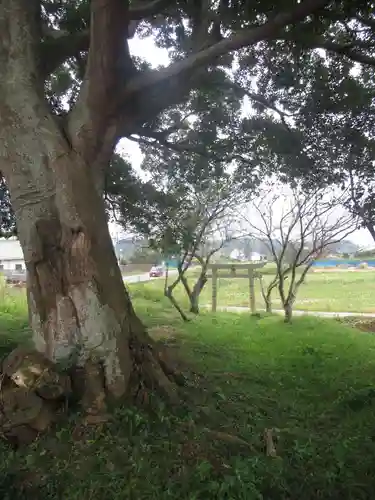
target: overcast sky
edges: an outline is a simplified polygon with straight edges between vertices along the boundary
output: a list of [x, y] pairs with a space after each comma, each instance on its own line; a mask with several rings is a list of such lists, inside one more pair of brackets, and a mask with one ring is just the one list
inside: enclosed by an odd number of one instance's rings
[[[133, 39], [129, 40], [130, 49], [133, 54], [148, 60], [153, 67], [163, 66], [167, 66], [169, 62], [168, 53], [166, 49], [160, 49], [155, 46], [151, 38], [141, 40], [135, 36]], [[124, 138], [118, 145], [117, 150], [120, 153], [125, 153], [130, 157], [133, 167], [141, 173], [139, 168], [142, 159], [142, 155], [137, 144]], [[361, 247], [373, 247], [375, 244], [367, 230], [362, 229], [352, 234], [348, 239], [349, 239]], [[110, 229], [112, 236], [116, 239], [125, 235], [121, 229], [117, 224], [110, 223]]]

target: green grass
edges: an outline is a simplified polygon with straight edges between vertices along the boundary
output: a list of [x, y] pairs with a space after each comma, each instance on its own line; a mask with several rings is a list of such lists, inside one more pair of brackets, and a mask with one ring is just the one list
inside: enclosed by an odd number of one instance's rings
[[[312, 318], [296, 318], [292, 325], [285, 325], [279, 317], [265, 316], [257, 319], [246, 315], [220, 313], [214, 316], [208, 313], [187, 324], [182, 324], [165, 299], [150, 285], [130, 285], [136, 310], [151, 328], [151, 334], [159, 341], [169, 344], [189, 380], [189, 406], [173, 415], [159, 402], [152, 413], [125, 406], [116, 410], [113, 422], [104, 428], [86, 429], [74, 415], [69, 424], [42, 438], [27, 450], [11, 451], [4, 443], [0, 448], [0, 494], [2, 498], [85, 499], [228, 499], [350, 499], [357, 500], [373, 498], [375, 458], [375, 337], [335, 321]], [[27, 337], [26, 309], [23, 294], [7, 295], [5, 313], [0, 304], [0, 329], [3, 349]], [[263, 440], [264, 428], [279, 428], [278, 458], [266, 457]], [[239, 437], [247, 442], [247, 446], [215, 440], [203, 427]]]
[[146, 268], [143, 268], [133, 269], [129, 271], [125, 270], [122, 273], [123, 276], [128, 276], [139, 275], [148, 273], [151, 267], [151, 265]]
[[[299, 289], [295, 309], [311, 311], [352, 312], [358, 312], [375, 313], [375, 273], [370, 271], [345, 272], [310, 272], [307, 276], [306, 282]], [[233, 306], [249, 306], [248, 280], [244, 279], [231, 279], [219, 278], [218, 283], [218, 307]], [[211, 280], [209, 280], [201, 295], [200, 302], [203, 305], [211, 304], [211, 297], [212, 293]], [[187, 299], [182, 286], [178, 285], [174, 294], [181, 303], [187, 306]], [[258, 280], [256, 282], [256, 303], [258, 308], [263, 309], [264, 305]], [[148, 289], [162, 290], [163, 283], [156, 281], [142, 285]], [[273, 277], [272, 267], [265, 269], [264, 282], [269, 282]], [[273, 308], [281, 308], [276, 289], [273, 294]]]

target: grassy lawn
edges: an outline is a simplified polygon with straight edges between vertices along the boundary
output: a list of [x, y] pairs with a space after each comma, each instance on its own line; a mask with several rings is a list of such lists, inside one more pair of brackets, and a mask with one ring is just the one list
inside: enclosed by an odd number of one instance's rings
[[[375, 313], [375, 272], [367, 271], [344, 272], [310, 272], [305, 283], [300, 287], [295, 308], [299, 310], [343, 312], [360, 312]], [[228, 279], [220, 278], [218, 282], [218, 306], [248, 306], [249, 302], [248, 295], [248, 281], [244, 279]], [[210, 279], [202, 293], [200, 302], [202, 305], [211, 304], [211, 281]], [[181, 302], [187, 305], [186, 297], [182, 286], [177, 286], [174, 294]], [[256, 302], [259, 309], [264, 308], [258, 280], [256, 280]], [[144, 286], [156, 290], [162, 290], [163, 282], [146, 283]], [[276, 289], [273, 295], [273, 307], [276, 309], [281, 307]], [[264, 282], [268, 283], [272, 278], [272, 269], [265, 269]]]
[[[277, 317], [253, 318], [247, 315], [220, 313], [214, 316], [208, 313], [184, 325], [161, 295], [150, 285], [129, 285], [137, 311], [149, 326], [151, 334], [159, 341], [168, 344], [188, 378], [188, 406], [172, 415], [163, 405], [154, 403], [152, 414], [126, 406], [116, 410], [113, 422], [106, 427], [88, 428], [82, 425], [78, 416], [72, 416], [69, 424], [42, 438], [30, 448], [11, 452], [5, 443], [0, 445], [0, 497], [4, 499], [136, 499], [228, 499], [250, 500], [255, 499], [372, 499], [375, 486], [375, 387], [373, 383], [375, 370], [375, 337], [335, 321], [312, 318], [296, 318], [292, 325], [286, 325]], [[17, 342], [28, 338], [24, 295], [17, 293], [4, 296], [0, 306], [0, 345], [3, 354]], [[278, 428], [277, 458], [266, 457], [263, 436], [265, 428]], [[237, 442], [232, 436], [239, 436], [245, 443]]]

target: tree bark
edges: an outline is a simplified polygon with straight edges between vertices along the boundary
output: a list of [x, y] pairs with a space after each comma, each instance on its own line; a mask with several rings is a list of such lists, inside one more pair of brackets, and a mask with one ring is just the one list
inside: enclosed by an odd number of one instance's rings
[[[31, 168], [24, 177], [11, 175], [8, 180], [10, 187], [17, 219], [19, 237], [24, 253], [27, 271], [27, 288], [30, 320], [35, 348], [54, 362], [78, 366], [86, 375], [85, 385], [92, 385], [93, 371], [85, 369], [93, 363], [101, 367], [105, 394], [116, 399], [123, 397], [143, 384], [162, 389], [173, 401], [177, 398], [174, 388], [153, 357], [152, 344], [134, 311], [122, 280], [109, 233], [102, 199], [96, 189], [90, 172], [79, 156], [63, 147], [61, 138], [56, 134], [49, 139], [40, 137], [40, 132], [36, 132], [33, 137], [38, 149], [28, 151], [28, 159], [37, 172], [41, 182], [30, 185], [32, 178]], [[86, 405], [90, 412], [102, 410], [106, 405], [96, 408], [98, 396], [93, 393], [91, 400]], [[25, 172], [28, 165], [20, 165], [20, 156], [15, 155], [7, 169], [12, 168], [15, 172], [24, 166]], [[48, 157], [39, 147], [48, 144]], [[42, 182], [44, 174], [48, 182]]]
[[283, 309], [284, 307], [284, 319], [285, 323], [290, 323], [292, 322], [293, 310], [293, 305], [289, 302], [288, 301], [284, 304]]
[[[0, 152], [2, 159], [1, 168], [9, 187], [16, 217], [19, 239], [23, 250], [27, 271], [27, 289], [30, 321], [35, 348], [54, 362], [77, 368], [84, 376], [84, 392], [82, 396], [89, 413], [105, 411], [107, 399], [118, 399], [130, 394], [139, 395], [141, 388], [158, 389], [174, 403], [178, 400], [173, 374], [149, 337], [135, 313], [125, 288], [115, 255], [107, 224], [103, 199], [99, 190], [100, 176], [84, 155], [86, 149], [80, 150], [62, 129], [43, 98], [43, 82], [37, 79], [37, 66], [32, 54], [34, 39], [33, 24], [35, 3], [24, 0], [7, 0], [0, 8], [0, 24], [3, 34], [0, 44], [0, 60], [3, 70], [0, 86]], [[115, 138], [107, 135], [104, 139], [109, 145]], [[11, 18], [11, 28], [6, 27]]]
[[[127, 48], [124, 42], [127, 22], [127, 2], [94, 0], [90, 2], [91, 11], [89, 60], [79, 97], [63, 128], [46, 103], [41, 43], [40, 2], [28, 0], [2, 0], [0, 7], [0, 63], [2, 71], [0, 82], [0, 142], [1, 168], [9, 187], [28, 274], [27, 287], [30, 319], [35, 347], [54, 362], [69, 362], [85, 371], [87, 393], [91, 393], [91, 406], [104, 407], [101, 387], [112, 397], [121, 398], [132, 388], [147, 386], [158, 388], [175, 402], [177, 398], [172, 372], [158, 354], [141, 323], [135, 314], [121, 277], [109, 235], [101, 192], [103, 175], [118, 137], [118, 126], [126, 124], [126, 130], [137, 130], [142, 115], [141, 103], [135, 97], [174, 76], [179, 77], [194, 68], [204, 66], [225, 53], [273, 36], [286, 24], [302, 19], [313, 10], [326, 4], [328, 0], [306, 0], [289, 13], [281, 13], [264, 25], [231, 37], [166, 69], [124, 82], [122, 78], [123, 70], [119, 61], [124, 62]], [[124, 120], [119, 117], [119, 106]]]
[[189, 294], [190, 308], [190, 312], [197, 315], [199, 314], [199, 298], [202, 291], [204, 287], [207, 282], [206, 269], [204, 269], [201, 273], [196, 282], [190, 295]]
[[271, 294], [269, 293], [268, 292], [264, 299], [265, 300], [266, 312], [268, 313], [272, 313], [272, 305]]
[[369, 232], [372, 238], [375, 243], [375, 230], [374, 225], [370, 223], [365, 221], [365, 226]]
[[263, 277], [260, 273], [259, 278], [262, 296], [265, 303], [266, 311], [268, 313], [272, 313], [272, 293], [273, 289], [277, 286], [277, 281], [273, 281], [266, 289], [264, 284]]
[[189, 296], [190, 302], [190, 312], [196, 315], [199, 315], [199, 295], [197, 295], [193, 292], [191, 296], [190, 298]]

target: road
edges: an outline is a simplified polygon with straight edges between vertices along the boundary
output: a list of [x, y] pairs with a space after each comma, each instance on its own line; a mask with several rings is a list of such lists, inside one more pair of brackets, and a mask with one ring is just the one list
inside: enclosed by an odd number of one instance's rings
[[[17, 272], [10, 270], [3, 270], [2, 273], [7, 280], [8, 281], [19, 282], [23, 283], [26, 282], [26, 272]], [[150, 278], [148, 273], [144, 273], [137, 275], [133, 275], [123, 276], [124, 281], [128, 283], [134, 283], [148, 281], [156, 279], [161, 279], [159, 278]], [[177, 270], [170, 270], [168, 274], [173, 275], [177, 273]]]
[[[293, 310], [293, 315], [296, 316], [306, 316], [304, 315], [323, 317], [327, 318], [346, 317], [354, 317], [375, 318], [375, 313], [349, 312], [338, 312], [316, 311], [309, 311]], [[245, 313], [249, 313], [250, 312], [248, 307], [230, 306], [225, 307], [218, 307], [218, 310], [230, 312]], [[272, 312], [275, 314], [284, 315], [284, 310], [273, 310]], [[212, 307], [210, 305], [202, 306], [209, 309]], [[265, 310], [259, 308], [259, 312], [264, 312]]]
[[[133, 283], [149, 281], [152, 280], [159, 279], [161, 278], [150, 278], [149, 273], [141, 273], [143, 274], [135, 275], [129, 275], [127, 276], [123, 275], [123, 280], [127, 283]], [[177, 270], [169, 270], [169, 275], [172, 275], [177, 274]]]

